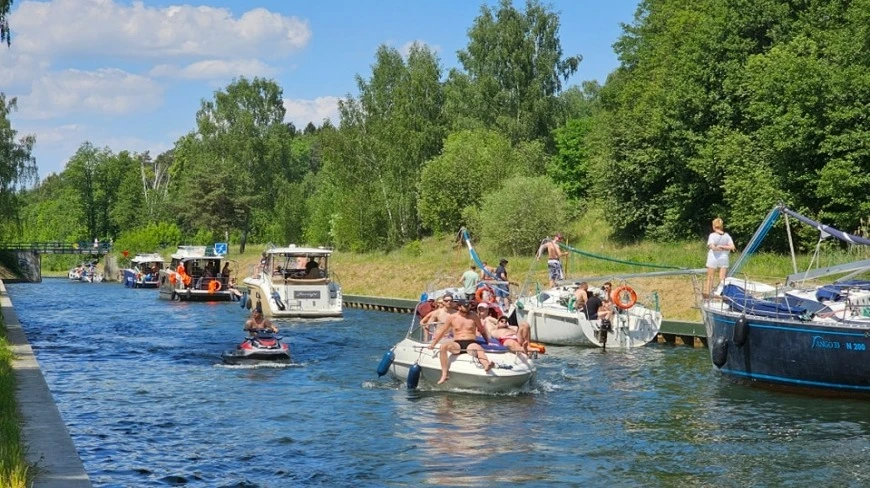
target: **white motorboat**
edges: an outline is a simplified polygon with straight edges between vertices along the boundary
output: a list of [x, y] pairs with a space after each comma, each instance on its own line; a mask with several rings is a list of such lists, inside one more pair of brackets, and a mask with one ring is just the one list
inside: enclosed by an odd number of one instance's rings
[[[487, 358], [494, 366], [487, 372], [476, 356], [469, 354], [449, 355], [449, 379], [445, 383], [437, 384], [441, 376], [440, 354], [440, 343], [432, 349], [428, 349], [429, 342], [423, 340], [425, 331], [417, 325], [415, 319], [406, 337], [385, 354], [378, 368], [378, 375], [389, 374], [394, 378], [407, 384], [409, 388], [421, 387], [432, 390], [468, 390], [489, 393], [506, 393], [520, 391], [534, 379], [536, 372], [536, 367], [531, 357], [509, 351], [506, 347], [496, 344], [483, 344], [483, 338], [479, 338]], [[442, 344], [450, 339], [444, 339]]]
[[147, 254], [138, 254], [131, 259], [130, 267], [122, 271], [123, 275], [122, 279], [124, 286], [135, 288], [156, 288], [159, 284], [159, 272], [164, 266], [164, 259], [159, 253], [149, 253]]
[[[578, 283], [562, 284], [534, 295], [518, 298], [516, 305], [517, 321], [528, 322], [531, 330], [531, 340], [546, 344], [582, 346], [624, 349], [643, 346], [656, 338], [661, 326], [662, 316], [659, 311], [651, 309], [636, 301], [636, 292], [626, 285], [617, 288], [614, 292], [627, 293], [633, 298], [623, 303], [611, 316], [609, 328], [599, 320], [588, 320], [582, 309], [574, 309], [572, 302]], [[590, 286], [589, 293], [602, 294], [602, 289]]]
[[179, 246], [177, 252], [171, 255], [170, 267], [159, 270], [159, 297], [179, 301], [231, 301], [239, 296], [230, 287], [230, 277], [221, 275], [221, 263], [225, 260], [225, 256], [214, 249], [203, 246]]
[[342, 297], [341, 288], [334, 274], [330, 271], [329, 260], [333, 250], [321, 247], [298, 247], [292, 244], [285, 247], [275, 247], [265, 250], [263, 262], [253, 274], [245, 279], [250, 307], [260, 307], [264, 315], [279, 318], [303, 318], [336, 317], [342, 316]]

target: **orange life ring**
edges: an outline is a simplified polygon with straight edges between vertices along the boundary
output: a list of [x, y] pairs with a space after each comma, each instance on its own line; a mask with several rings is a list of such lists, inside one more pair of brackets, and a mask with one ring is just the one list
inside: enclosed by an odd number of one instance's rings
[[213, 294], [221, 289], [221, 285], [220, 281], [216, 280], [212, 280], [209, 284], [208, 287], [208, 291]]
[[479, 288], [475, 293], [475, 297], [477, 302], [479, 303], [483, 302], [483, 295], [484, 291], [488, 291], [490, 296], [487, 301], [490, 303], [496, 303], [496, 298], [495, 293], [493, 289], [487, 285]]
[[611, 294], [611, 298], [614, 304], [619, 308], [625, 310], [629, 309], [636, 304], [638, 298], [636, 292], [629, 285], [622, 285], [613, 290]]

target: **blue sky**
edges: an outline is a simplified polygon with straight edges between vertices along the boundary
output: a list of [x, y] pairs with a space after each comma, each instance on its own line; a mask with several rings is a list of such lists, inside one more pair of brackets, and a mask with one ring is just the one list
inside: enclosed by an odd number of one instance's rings
[[[385, 43], [404, 52], [413, 41], [425, 43], [438, 52], [445, 72], [458, 65], [455, 53], [467, 45], [467, 33], [484, 2], [454, 0], [430, 1], [395, 0], [341, 1], [254, 0], [248, 1], [203, 0], [190, 3], [163, 1], [83, 0], [15, 1], [10, 19], [13, 36], [12, 49], [0, 48], [0, 91], [18, 99], [18, 112], [12, 114], [13, 127], [22, 134], [36, 134], [35, 154], [41, 178], [61, 170], [83, 141], [114, 150], [151, 151], [153, 156], [171, 148], [176, 139], [194, 128], [196, 112], [201, 102], [239, 76], [265, 76], [276, 80], [283, 90], [288, 120], [303, 128], [310, 120], [319, 125], [325, 117], [336, 121], [337, 99], [356, 94], [355, 75], [368, 77], [377, 47]], [[613, 0], [609, 2], [576, 0], [547, 3], [561, 15], [560, 37], [565, 55], [582, 54], [583, 62], [566, 87], [591, 79], [602, 81], [619, 64], [611, 47], [621, 32], [620, 23], [631, 23], [638, 0]], [[524, 1], [513, 2], [522, 10]]]

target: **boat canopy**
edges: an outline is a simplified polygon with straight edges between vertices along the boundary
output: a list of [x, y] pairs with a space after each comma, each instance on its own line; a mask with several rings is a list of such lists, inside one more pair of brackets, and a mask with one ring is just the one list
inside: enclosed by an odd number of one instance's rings
[[175, 260], [179, 260], [197, 258], [217, 258], [219, 259], [225, 256], [216, 252], [215, 251], [214, 247], [200, 246], [179, 246], [177, 251], [171, 257]]
[[274, 247], [264, 250], [268, 254], [294, 256], [330, 256], [333, 252], [332, 248], [318, 247], [299, 247], [291, 243], [289, 246], [283, 247]]
[[160, 254], [156, 253], [150, 253], [146, 254], [138, 254], [133, 258], [131, 260], [132, 263], [159, 262], [164, 262], [163, 258]]

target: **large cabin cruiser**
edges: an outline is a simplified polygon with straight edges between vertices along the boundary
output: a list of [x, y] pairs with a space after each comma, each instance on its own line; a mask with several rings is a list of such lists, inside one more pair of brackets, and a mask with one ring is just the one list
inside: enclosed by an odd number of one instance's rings
[[147, 254], [138, 254], [131, 259], [130, 267], [123, 270], [123, 275], [122, 279], [124, 286], [135, 288], [157, 288], [159, 283], [159, 272], [164, 266], [165, 261], [161, 255], [157, 253], [151, 253]]
[[291, 317], [300, 318], [336, 317], [342, 316], [342, 297], [340, 285], [330, 271], [329, 262], [333, 250], [320, 247], [298, 247], [292, 244], [286, 247], [275, 247], [267, 249], [260, 264], [252, 276], [246, 278], [242, 281], [247, 287], [251, 306], [260, 307], [265, 315], [277, 318]]
[[232, 301], [237, 295], [232, 291], [230, 278], [227, 271], [225, 256], [216, 252], [214, 248], [208, 248], [204, 246], [179, 246], [178, 250], [171, 256], [170, 266], [159, 271], [159, 298], [170, 299], [177, 301]]

